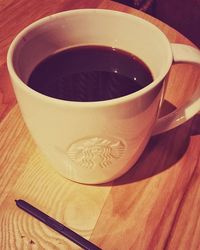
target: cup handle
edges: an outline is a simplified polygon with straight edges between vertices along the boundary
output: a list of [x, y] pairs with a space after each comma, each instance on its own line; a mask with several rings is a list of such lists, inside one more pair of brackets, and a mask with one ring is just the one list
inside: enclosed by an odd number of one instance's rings
[[[157, 123], [156, 123], [153, 131], [153, 135], [159, 134], [165, 132], [178, 126], [182, 124], [191, 118], [200, 111], [200, 88], [198, 87], [194, 94], [192, 96], [186, 104], [170, 113], [169, 114], [158, 119]], [[178, 44], [174, 44], [172, 43], [171, 45], [174, 62], [184, 62], [195, 63], [200, 64], [200, 51], [197, 49], [188, 45]]]

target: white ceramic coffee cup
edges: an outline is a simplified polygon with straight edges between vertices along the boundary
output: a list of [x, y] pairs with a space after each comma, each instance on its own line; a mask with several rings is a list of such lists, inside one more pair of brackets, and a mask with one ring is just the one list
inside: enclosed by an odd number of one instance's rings
[[[143, 151], [152, 134], [162, 132], [177, 126], [190, 118], [198, 112], [200, 107], [198, 90], [188, 104], [159, 120], [158, 116], [162, 101], [165, 87], [165, 78], [169, 71], [173, 61], [183, 61], [200, 63], [200, 52], [196, 49], [189, 46], [177, 44], [170, 44], [165, 35], [155, 26], [140, 18], [116, 11], [95, 9], [82, 9], [59, 13], [42, 19], [32, 24], [19, 33], [10, 46], [7, 59], [9, 73], [24, 120], [38, 146], [47, 157], [58, 172], [69, 179], [79, 182], [93, 184], [108, 182], [120, 176], [133, 166]], [[98, 45], [104, 45], [122, 49], [132, 53], [144, 61], [150, 69], [155, 80], [149, 85], [139, 91], [129, 95], [111, 100], [94, 102], [76, 102], [59, 100], [46, 96], [35, 91], [26, 85], [29, 76], [34, 67], [44, 58], [55, 52], [68, 47], [93, 44]]]

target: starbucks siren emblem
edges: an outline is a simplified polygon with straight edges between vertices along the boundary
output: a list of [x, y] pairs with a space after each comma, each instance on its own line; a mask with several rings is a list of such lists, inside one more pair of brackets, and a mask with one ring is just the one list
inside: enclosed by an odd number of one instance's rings
[[122, 157], [123, 154], [125, 149], [125, 145], [121, 140], [113, 138], [112, 138], [90, 137], [92, 138], [88, 138], [82, 139], [74, 143], [68, 148], [67, 153], [68, 156], [70, 160], [71, 160], [79, 166], [86, 168], [91, 169], [97, 168], [98, 166], [102, 168], [106, 168], [112, 165], [114, 161]]
[[[200, 53], [199, 49], [183, 44], [170, 43], [164, 33], [155, 25], [134, 15], [110, 10], [96, 9], [79, 9], [57, 13], [39, 20], [22, 30], [13, 41], [8, 50], [7, 61], [8, 70], [23, 117], [36, 143], [59, 173], [65, 177], [74, 181], [87, 184], [97, 184], [109, 182], [121, 176], [134, 166], [141, 155], [151, 136], [167, 131], [182, 124], [199, 112], [199, 92], [197, 86], [187, 102], [183, 102], [181, 107], [166, 115], [158, 117], [165, 95], [165, 90], [169, 82], [167, 77], [174, 62], [200, 63]], [[171, 95], [177, 97], [174, 88], [170, 88]], [[36, 80], [37, 76], [42, 81]]]

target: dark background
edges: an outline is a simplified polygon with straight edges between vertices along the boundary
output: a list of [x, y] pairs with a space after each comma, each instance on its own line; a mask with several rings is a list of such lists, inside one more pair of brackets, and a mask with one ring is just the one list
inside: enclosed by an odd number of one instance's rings
[[175, 29], [180, 32], [189, 39], [200, 48], [200, 0], [113, 0], [119, 2], [143, 11], [155, 17], [168, 24]]

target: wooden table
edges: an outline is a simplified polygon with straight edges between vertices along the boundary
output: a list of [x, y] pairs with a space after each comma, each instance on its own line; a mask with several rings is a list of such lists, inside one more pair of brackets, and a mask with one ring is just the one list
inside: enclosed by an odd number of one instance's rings
[[[96, 244], [105, 250], [137, 250], [150, 249], [195, 250], [200, 249], [200, 132], [199, 115], [183, 125], [171, 131], [152, 138], [137, 164], [126, 174], [117, 180], [106, 185], [93, 186], [77, 184], [66, 179], [57, 174], [39, 152], [24, 124], [17, 105], [10, 82], [6, 66], [6, 52], [11, 41], [20, 30], [37, 19], [50, 14], [65, 10], [87, 7], [113, 9], [133, 14], [144, 18], [157, 25], [168, 37], [170, 41], [188, 44], [193, 44], [180, 34], [165, 24], [145, 14], [126, 6], [111, 1], [95, 0], [81, 1], [65, 0], [44, 1], [32, 0], [1, 0], [0, 7], [0, 113], [1, 120], [0, 131], [0, 250], [48, 249], [80, 249], [65, 238], [16, 207], [14, 199], [24, 199]], [[200, 75], [199, 66], [195, 65], [177, 64], [172, 67], [166, 97], [167, 102], [162, 112], [167, 113], [176, 106], [180, 106], [192, 93], [199, 83]]]

